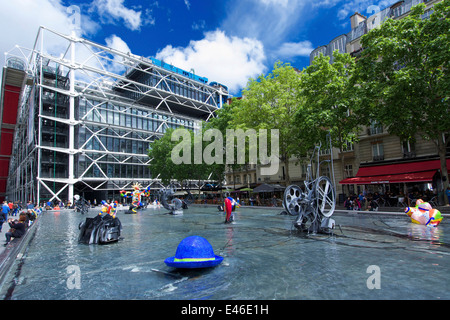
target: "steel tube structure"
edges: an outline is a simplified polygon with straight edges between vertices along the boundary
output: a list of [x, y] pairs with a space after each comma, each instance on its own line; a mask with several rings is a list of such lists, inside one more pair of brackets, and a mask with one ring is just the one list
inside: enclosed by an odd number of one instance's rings
[[19, 114], [13, 144], [13, 151], [7, 185], [8, 198], [12, 200], [32, 200], [36, 202], [67, 200], [73, 202], [74, 194], [81, 194], [87, 198], [106, 199], [119, 190], [130, 188], [133, 182], [138, 182], [145, 187], [158, 189], [163, 187], [157, 173], [151, 171], [151, 161], [146, 154], [150, 144], [161, 136], [169, 128], [184, 127], [196, 131], [202, 122], [212, 118], [228, 97], [226, 86], [221, 85], [157, 60], [119, 51], [76, 36], [63, 34], [40, 26], [33, 49], [29, 51], [27, 71], [28, 78], [19, 105]]

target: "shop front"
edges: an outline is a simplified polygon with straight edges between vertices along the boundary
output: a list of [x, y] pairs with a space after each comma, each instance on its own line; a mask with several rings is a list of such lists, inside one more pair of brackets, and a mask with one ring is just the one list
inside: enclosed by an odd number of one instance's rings
[[[357, 194], [364, 191], [368, 193], [390, 194], [394, 197], [416, 193], [431, 198], [438, 195], [442, 190], [442, 185], [440, 171], [440, 160], [428, 160], [412, 162], [406, 162], [382, 165], [362, 166], [359, 169], [355, 177], [343, 179], [338, 183], [353, 186], [354, 193]], [[450, 159], [447, 159], [447, 168], [450, 168]]]

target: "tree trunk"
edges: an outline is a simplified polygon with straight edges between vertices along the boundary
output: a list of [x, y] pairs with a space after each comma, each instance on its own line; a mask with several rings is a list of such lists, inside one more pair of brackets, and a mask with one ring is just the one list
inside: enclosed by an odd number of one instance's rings
[[285, 175], [284, 182], [286, 187], [290, 185], [291, 185], [291, 181], [289, 171], [289, 156], [284, 152], [282, 156], [282, 162], [284, 163], [285, 171]]
[[442, 190], [444, 194], [443, 199], [444, 197], [444, 205], [448, 205], [449, 203], [448, 198], [445, 193], [449, 185], [448, 176], [448, 170], [446, 160], [446, 147], [445, 138], [443, 134], [438, 140], [438, 152], [440, 160], [441, 173], [441, 177], [443, 188], [443, 190]]

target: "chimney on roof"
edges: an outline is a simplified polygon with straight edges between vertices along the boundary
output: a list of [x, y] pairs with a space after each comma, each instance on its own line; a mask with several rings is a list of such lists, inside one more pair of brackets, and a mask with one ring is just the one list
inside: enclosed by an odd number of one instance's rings
[[350, 17], [351, 23], [351, 29], [352, 29], [356, 28], [359, 24], [367, 19], [366, 17], [357, 12], [356, 12]]

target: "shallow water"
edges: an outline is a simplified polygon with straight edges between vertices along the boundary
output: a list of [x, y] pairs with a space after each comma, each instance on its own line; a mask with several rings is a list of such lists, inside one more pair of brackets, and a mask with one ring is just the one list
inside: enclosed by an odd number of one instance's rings
[[[293, 217], [279, 214], [280, 209], [239, 208], [235, 213], [236, 221], [232, 224], [223, 224], [224, 216], [216, 207], [191, 206], [183, 215], [175, 216], [167, 214], [165, 209], [147, 209], [135, 215], [117, 214], [123, 224], [122, 241], [106, 245], [78, 245], [78, 224], [87, 217], [74, 212], [45, 212], [38, 223], [36, 234], [23, 257], [10, 273], [0, 293], [3, 299], [158, 299], [169, 300], [188, 299], [241, 300], [344, 299], [449, 299], [450, 229], [445, 217], [439, 228], [434, 229], [412, 224], [407, 216], [391, 216], [371, 214], [334, 214], [337, 226], [334, 235], [307, 235], [292, 228]], [[216, 254], [224, 257], [224, 261], [216, 267], [207, 269], [183, 270], [171, 268], [164, 264], [164, 259], [174, 255], [179, 242], [189, 235], [199, 235], [209, 240]], [[379, 284], [379, 289], [368, 288], [368, 278], [374, 275], [369, 266], [378, 266], [379, 277], [371, 282]], [[98, 213], [92, 210], [87, 216], [93, 216]]]

